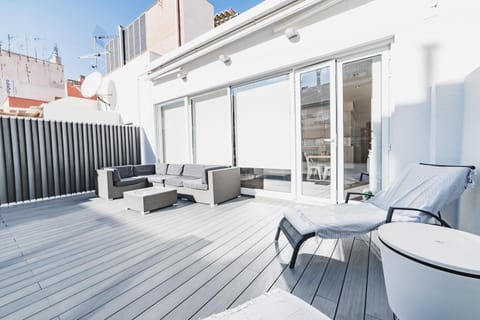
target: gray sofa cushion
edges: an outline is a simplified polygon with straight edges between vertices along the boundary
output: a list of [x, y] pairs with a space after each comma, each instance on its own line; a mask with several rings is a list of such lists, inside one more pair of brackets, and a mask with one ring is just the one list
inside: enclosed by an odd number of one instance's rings
[[198, 178], [192, 177], [178, 176], [180, 177], [170, 177], [166, 179], [165, 180], [165, 185], [168, 185], [178, 187], [182, 187], [185, 181], [194, 180]]
[[202, 179], [197, 179], [193, 180], [183, 181], [183, 185], [184, 187], [199, 190], [208, 190], [208, 184], [206, 184], [202, 183]]
[[144, 177], [128, 177], [126, 178], [122, 178], [114, 185], [119, 186], [126, 186], [143, 183], [144, 184], [148, 183], [147, 182], [147, 179]]
[[178, 177], [176, 176], [172, 176], [157, 174], [153, 175], [146, 176], [149, 182], [154, 183], [163, 183], [165, 179], [173, 177]]
[[128, 165], [124, 166], [115, 166], [111, 168], [118, 170], [120, 177], [120, 178], [124, 178], [133, 177], [134, 175], [133, 168], [131, 165]]
[[194, 164], [185, 164], [183, 170], [183, 176], [189, 176], [198, 178], [202, 178], [204, 176], [205, 172], [205, 167], [204, 165]]
[[179, 176], [182, 174], [183, 168], [184, 166], [181, 164], [169, 164], [167, 170], [167, 174], [170, 175], [174, 175]]
[[135, 176], [142, 176], [155, 174], [155, 171], [156, 169], [154, 164], [147, 164], [143, 165], [137, 165], [133, 166], [134, 177]]
[[156, 166], [155, 173], [158, 175], [166, 175], [167, 173], [168, 164], [164, 163], [157, 163]]

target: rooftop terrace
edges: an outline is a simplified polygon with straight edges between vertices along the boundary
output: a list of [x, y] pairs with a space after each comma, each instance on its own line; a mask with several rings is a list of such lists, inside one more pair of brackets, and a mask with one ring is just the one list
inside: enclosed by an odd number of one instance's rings
[[0, 318], [5, 319], [77, 319], [81, 318], [146, 319], [198, 319], [240, 304], [275, 287], [282, 288], [298, 296], [334, 319], [394, 319], [388, 306], [379, 251], [375, 244], [376, 234], [354, 239], [307, 241], [302, 249], [295, 269], [288, 269], [288, 263], [292, 249], [283, 236], [277, 245], [272, 239], [283, 209], [297, 204], [280, 200], [242, 197], [215, 207], [180, 200], [174, 207], [162, 209], [145, 216], [125, 209], [124, 200], [107, 201], [85, 195], [1, 208], [0, 301]]

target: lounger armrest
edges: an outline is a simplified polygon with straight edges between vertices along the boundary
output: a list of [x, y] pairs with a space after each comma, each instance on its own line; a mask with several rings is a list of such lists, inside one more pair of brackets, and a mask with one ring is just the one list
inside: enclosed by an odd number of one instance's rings
[[347, 192], [345, 199], [345, 203], [348, 203], [350, 199], [350, 196], [353, 195], [362, 195], [367, 197], [367, 200], [374, 196], [373, 194], [368, 193], [352, 192]]
[[387, 214], [386, 220], [386, 224], [392, 222], [392, 218], [395, 210], [408, 211], [416, 211], [427, 215], [433, 218], [441, 224], [441, 226], [451, 228], [451, 227], [448, 223], [438, 216], [428, 211], [420, 209], [413, 208], [399, 207], [389, 207]]

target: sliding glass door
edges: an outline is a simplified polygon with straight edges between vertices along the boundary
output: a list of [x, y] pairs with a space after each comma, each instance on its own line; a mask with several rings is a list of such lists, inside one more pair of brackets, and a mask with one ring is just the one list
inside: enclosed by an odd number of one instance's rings
[[296, 132], [297, 140], [296, 153], [297, 157], [296, 170], [296, 199], [317, 202], [326, 201], [342, 203], [347, 192], [361, 192], [370, 191], [374, 193], [382, 188], [382, 151], [385, 143], [382, 139], [382, 86], [381, 55], [353, 60], [333, 61], [305, 69], [296, 72]]
[[329, 201], [336, 201], [336, 175], [336, 121], [335, 76], [335, 67], [334, 61], [296, 72], [297, 96], [297, 198], [312, 201], [324, 200]]
[[343, 198], [346, 192], [361, 192], [370, 191], [374, 193], [381, 189], [382, 173], [382, 151], [381, 80], [381, 55], [362, 59], [345, 61], [338, 64], [339, 99], [339, 106], [343, 106], [339, 111], [339, 132], [343, 132], [343, 148], [339, 150], [340, 156], [343, 160], [339, 167], [339, 178], [343, 183], [339, 184], [339, 198]]

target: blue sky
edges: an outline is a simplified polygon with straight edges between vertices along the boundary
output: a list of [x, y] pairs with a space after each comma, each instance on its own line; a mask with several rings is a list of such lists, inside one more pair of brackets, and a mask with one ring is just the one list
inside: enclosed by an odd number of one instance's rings
[[[78, 56], [93, 53], [93, 40], [92, 36], [97, 26], [103, 29], [110, 34], [115, 34], [119, 24], [127, 25], [153, 4], [156, 0], [14, 0], [0, 0], [0, 38], [2, 49], [8, 49], [8, 34], [15, 36], [11, 41], [11, 50], [26, 54], [28, 46], [28, 55], [34, 56], [36, 50], [38, 58], [49, 58], [56, 42], [65, 67], [65, 79], [77, 79], [79, 74], [87, 74], [91, 72], [91, 59], [79, 59]], [[215, 7], [215, 13], [230, 8], [242, 12], [262, 2], [262, 0], [209, 0]]]

